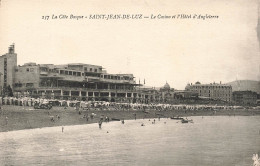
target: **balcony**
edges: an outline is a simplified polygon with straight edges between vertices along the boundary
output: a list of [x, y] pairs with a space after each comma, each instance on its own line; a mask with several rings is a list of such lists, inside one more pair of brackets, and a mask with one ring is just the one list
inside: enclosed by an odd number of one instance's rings
[[48, 75], [48, 72], [47, 71], [40, 71], [40, 75], [46, 75], [44, 76]]
[[84, 88], [80, 88], [64, 87], [40, 87], [36, 89], [39, 90], [56, 90], [71, 91], [88, 91], [103, 92], [114, 92], [121, 93], [119, 92], [123, 93], [127, 92], [129, 93], [134, 92], [138, 92], [138, 91], [134, 89], [133, 90], [125, 89], [127, 90], [121, 89], [98, 89]]
[[108, 79], [100, 78], [100, 81], [104, 82], [113, 83], [119, 83], [124, 84], [124, 83], [128, 84], [132, 84], [136, 83], [132, 80], [120, 80]]
[[89, 82], [94, 81], [95, 81], [95, 82], [100, 80], [100, 77], [89, 76], [85, 76], [85, 80], [88, 82], [91, 81]]

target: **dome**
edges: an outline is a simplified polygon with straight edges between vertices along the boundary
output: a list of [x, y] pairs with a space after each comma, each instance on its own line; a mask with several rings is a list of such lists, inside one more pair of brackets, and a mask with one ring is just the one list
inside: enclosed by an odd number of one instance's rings
[[170, 90], [170, 86], [166, 81], [166, 83], [163, 88], [167, 90]]
[[185, 90], [188, 90], [189, 89], [191, 85], [188, 83], [185, 88]]
[[201, 84], [198, 80], [195, 84]]

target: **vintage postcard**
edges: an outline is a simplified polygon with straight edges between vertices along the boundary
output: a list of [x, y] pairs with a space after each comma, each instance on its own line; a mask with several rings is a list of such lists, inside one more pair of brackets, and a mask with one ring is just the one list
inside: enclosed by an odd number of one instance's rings
[[211, 166], [215, 165], [232, 166], [260, 166], [260, 37], [259, 0], [200, 0], [196, 1], [186, 0], [124, 0], [0, 0], [0, 165], [88, 165], [187, 166]]

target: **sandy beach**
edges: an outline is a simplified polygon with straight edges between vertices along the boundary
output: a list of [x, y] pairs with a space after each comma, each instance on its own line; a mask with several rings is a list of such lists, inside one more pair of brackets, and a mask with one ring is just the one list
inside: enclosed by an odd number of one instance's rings
[[[77, 125], [93, 123], [98, 123], [101, 117], [109, 117], [111, 122], [112, 118], [128, 120], [131, 119], [140, 119], [147, 118], [145, 119], [160, 118], [169, 118], [173, 116], [189, 117], [192, 116], [260, 116], [260, 109], [246, 109], [224, 110], [218, 110], [214, 111], [210, 110], [169, 110], [165, 111], [151, 110], [146, 110], [145, 112], [140, 110], [101, 110], [103, 111], [91, 109], [89, 110], [84, 110], [80, 109], [80, 113], [72, 107], [65, 109], [62, 107], [54, 107], [50, 110], [42, 109], [33, 109], [33, 107], [3, 105], [1, 110], [0, 117], [0, 132], [5, 132], [9, 131], [18, 130], [38, 128], [58, 126]], [[92, 118], [86, 118], [86, 116], [90, 116], [93, 112], [96, 115]]]

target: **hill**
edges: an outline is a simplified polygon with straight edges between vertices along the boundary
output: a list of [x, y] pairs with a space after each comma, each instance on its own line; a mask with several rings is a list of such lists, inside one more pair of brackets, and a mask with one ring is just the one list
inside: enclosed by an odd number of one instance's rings
[[256, 92], [259, 94], [260, 94], [260, 81], [250, 80], [238, 80], [231, 82], [227, 83], [227, 84], [232, 86], [232, 91], [244, 91], [248, 90]]

